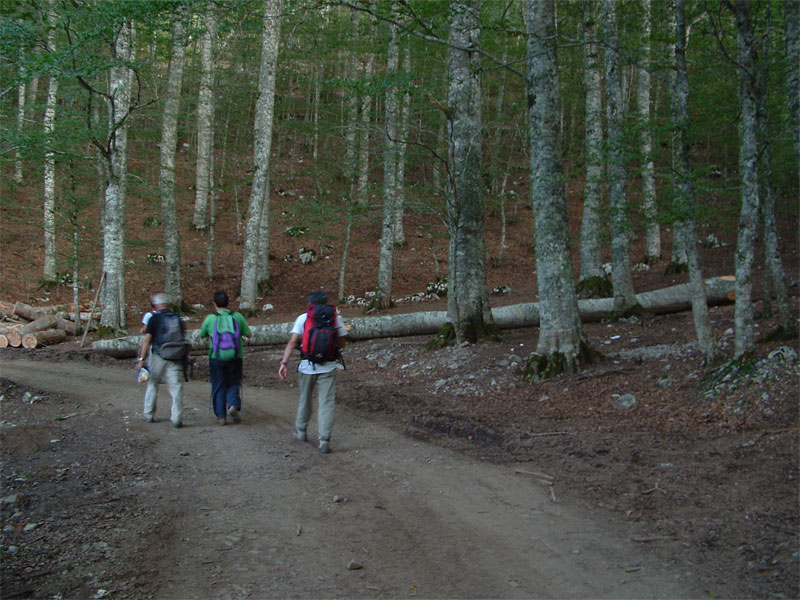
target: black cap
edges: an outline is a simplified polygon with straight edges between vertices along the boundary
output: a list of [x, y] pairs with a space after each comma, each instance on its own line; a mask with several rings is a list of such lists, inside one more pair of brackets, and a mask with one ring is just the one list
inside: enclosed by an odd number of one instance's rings
[[328, 297], [326, 292], [322, 290], [317, 290], [312, 292], [308, 296], [308, 302], [311, 304], [326, 304], [328, 300]]

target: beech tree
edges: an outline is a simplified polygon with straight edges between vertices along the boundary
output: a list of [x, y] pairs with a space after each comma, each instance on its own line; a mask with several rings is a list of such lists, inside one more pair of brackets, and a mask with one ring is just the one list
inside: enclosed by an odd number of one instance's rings
[[[282, 4], [282, 0], [266, 0], [264, 11], [259, 78], [259, 91], [256, 103], [256, 113], [254, 129], [254, 172], [246, 228], [242, 268], [242, 280], [240, 294], [240, 308], [252, 310], [256, 308], [259, 281], [257, 281], [258, 266], [257, 261], [259, 244], [268, 244], [268, 237], [269, 201], [267, 195], [274, 116], [274, 108], [276, 69], [279, 48]], [[269, 278], [268, 270], [265, 279]]]
[[185, 56], [185, 31], [182, 19], [183, 15], [177, 14], [172, 27], [172, 41], [162, 120], [160, 151], [159, 192], [161, 204], [162, 222], [165, 250], [165, 291], [175, 305], [180, 307], [183, 303], [181, 279], [181, 265], [180, 238], [175, 193], [175, 157], [177, 145], [177, 132]]
[[529, 99], [531, 195], [535, 218], [536, 272], [539, 295], [540, 329], [536, 351], [523, 370], [527, 379], [538, 379], [551, 377], [559, 373], [574, 373], [597, 355], [589, 346], [581, 321], [573, 278], [561, 152], [560, 106], [554, 0], [526, 0], [528, 44], [528, 95]]
[[[56, 190], [55, 155], [53, 149], [54, 143], [53, 136], [55, 127], [56, 107], [59, 82], [58, 76], [54, 73], [49, 78], [43, 128], [45, 144], [44, 165], [44, 192], [43, 196], [44, 204], [43, 226], [44, 234], [44, 257], [43, 280], [52, 283], [57, 279], [56, 266], [56, 221], [55, 216]], [[56, 54], [56, 21], [55, 6], [52, 2], [48, 12], [47, 21], [49, 29], [47, 37], [47, 51]]]
[[[794, 143], [797, 175], [796, 183], [800, 188], [800, 65], [800, 25], [800, 0], [785, 0], [784, 5], [785, 47], [786, 73], [785, 77], [787, 90], [790, 124]], [[800, 247], [800, 215], [798, 215], [797, 242]]]
[[112, 50], [116, 63], [110, 70], [109, 88], [106, 98], [108, 109], [108, 124], [105, 142], [100, 149], [107, 164], [104, 201], [103, 244], [103, 270], [105, 274], [105, 285], [101, 293], [102, 307], [100, 325], [114, 331], [121, 329], [125, 322], [125, 193], [127, 161], [127, 119], [131, 110], [131, 78], [127, 63], [131, 56], [131, 22], [123, 21], [120, 25], [113, 42]]
[[216, 41], [217, 31], [216, 4], [211, 2], [207, 4], [204, 21], [205, 27], [200, 40], [200, 49], [201, 71], [198, 103], [197, 108], [197, 156], [195, 189], [196, 193], [193, 222], [195, 228], [202, 230], [208, 228], [208, 213], [213, 145], [214, 115], [214, 73], [215, 69], [214, 58], [214, 49]]
[[451, 0], [448, 70], [449, 78], [447, 117], [449, 150], [448, 163], [447, 211], [449, 239], [448, 316], [452, 324], [456, 343], [475, 342], [484, 337], [494, 335], [495, 330], [488, 298], [484, 228], [482, 181], [480, 13], [480, 2], [476, 0]]
[[765, 293], [765, 312], [770, 312], [771, 299], [769, 293], [771, 287], [776, 299], [778, 315], [778, 336], [789, 336], [795, 333], [794, 319], [790, 309], [786, 278], [780, 253], [776, 216], [776, 194], [772, 169], [772, 146], [769, 128], [769, 92], [768, 87], [770, 55], [771, 21], [771, 6], [767, 3], [766, 30], [761, 37], [761, 60], [756, 76], [757, 127], [761, 150], [761, 188], [763, 201], [761, 206], [764, 248], [765, 266], [769, 275], [765, 280], [764, 287]]
[[651, 61], [651, 44], [650, 40], [652, 11], [651, 0], [642, 0], [643, 18], [640, 41], [642, 57], [636, 86], [641, 152], [642, 203], [645, 222], [645, 244], [644, 263], [651, 264], [657, 262], [661, 255], [661, 234], [657, 208], [655, 167], [652, 154], [653, 150], [651, 106], [651, 79], [650, 75]]
[[634, 307], [635, 301], [629, 250], [629, 224], [627, 216], [626, 171], [625, 163], [627, 159], [623, 127], [624, 107], [620, 69], [617, 0], [603, 0], [602, 8], [603, 22], [603, 32], [606, 90], [606, 107], [609, 144], [608, 159], [609, 194], [611, 225], [611, 258], [613, 295], [618, 311], [623, 312]]
[[752, 292], [752, 273], [754, 261], [754, 242], [757, 230], [759, 210], [757, 120], [756, 79], [757, 59], [750, 7], [748, 0], [736, 0], [730, 5], [735, 15], [738, 32], [738, 67], [740, 83], [740, 99], [741, 107], [740, 128], [741, 142], [740, 155], [741, 207], [735, 256], [736, 300], [734, 317], [735, 331], [734, 359], [742, 358], [753, 351], [755, 346]]
[[681, 229], [677, 234], [682, 236], [687, 255], [690, 279], [693, 318], [699, 347], [707, 363], [713, 363], [716, 358], [717, 351], [709, 316], [706, 295], [695, 234], [694, 193], [692, 182], [692, 171], [689, 159], [688, 140], [689, 118], [689, 86], [686, 61], [686, 44], [684, 0], [675, 0], [675, 67], [674, 88], [672, 96], [679, 162], [679, 176], [680, 181], [678, 206], [681, 213]]
[[584, 196], [580, 243], [580, 279], [578, 289], [582, 295], [587, 297], [612, 295], [613, 292], [603, 269], [601, 237], [603, 182], [603, 157], [602, 80], [600, 46], [597, 42], [598, 26], [598, 3], [594, 0], [589, 0], [584, 4], [583, 29], [584, 39], [583, 54], [585, 101], [585, 177]]
[[[397, 133], [399, 114], [399, 105], [395, 80], [399, 69], [400, 51], [398, 40], [398, 24], [393, 22], [389, 24], [390, 32], [388, 44], [386, 70], [384, 141], [384, 178], [378, 278], [375, 297], [372, 303], [372, 308], [383, 309], [394, 306], [391, 298], [395, 236], [394, 231], [396, 205], [398, 192], [397, 165], [398, 142]], [[392, 16], [397, 17], [393, 6]]]

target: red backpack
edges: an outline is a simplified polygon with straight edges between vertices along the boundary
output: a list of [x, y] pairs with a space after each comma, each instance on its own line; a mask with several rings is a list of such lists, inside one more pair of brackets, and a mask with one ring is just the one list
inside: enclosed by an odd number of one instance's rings
[[336, 327], [336, 307], [328, 304], [310, 304], [308, 308], [301, 345], [301, 358], [306, 359], [313, 363], [319, 364], [335, 360], [340, 356], [337, 340], [338, 335]]

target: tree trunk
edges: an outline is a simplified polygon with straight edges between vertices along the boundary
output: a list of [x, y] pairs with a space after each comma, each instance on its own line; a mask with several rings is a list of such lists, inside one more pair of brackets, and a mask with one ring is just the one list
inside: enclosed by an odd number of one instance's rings
[[[345, 319], [350, 339], [357, 340], [435, 334], [449, 321], [446, 311], [428, 311], [403, 314]], [[691, 309], [691, 289], [688, 283], [638, 294], [635, 299], [644, 309], [654, 314], [667, 314]], [[492, 309], [493, 321], [500, 329], [514, 329], [539, 326], [540, 314], [538, 303], [522, 303]], [[245, 343], [250, 346], [284, 345], [294, 322], [287, 323], [251, 326], [252, 335]], [[141, 346], [142, 335], [95, 341], [92, 346], [94, 351], [119, 358], [133, 357]], [[583, 322], [596, 322], [610, 317], [614, 312], [614, 298], [578, 300], [580, 315]], [[734, 277], [706, 279], [707, 300], [711, 306], [733, 302]], [[195, 351], [208, 349], [208, 338], [201, 338], [197, 329], [187, 331], [187, 340]]]
[[125, 194], [127, 159], [127, 120], [130, 110], [130, 81], [129, 70], [123, 63], [129, 59], [131, 51], [130, 38], [130, 25], [125, 23], [118, 33], [114, 48], [114, 54], [117, 64], [111, 68], [110, 80], [109, 123], [109, 135], [105, 156], [108, 167], [105, 191], [103, 238], [103, 269], [105, 273], [105, 284], [102, 295], [101, 325], [115, 331], [124, 327], [125, 296], [124, 275], [125, 240], [124, 229]]
[[55, 315], [46, 315], [28, 323], [19, 328], [17, 331], [23, 335], [40, 331], [56, 328], [57, 326], [57, 320]]
[[[360, 206], [366, 206], [369, 201], [369, 178], [371, 147], [371, 126], [372, 94], [362, 92], [360, 106], [360, 124], [358, 146], [359, 155], [358, 162], [358, 177], [354, 201]], [[368, 51], [366, 58], [363, 62], [361, 76], [366, 83], [373, 77], [375, 61], [375, 52]], [[374, 13], [375, 0], [370, 0], [369, 30], [367, 37], [371, 39], [377, 36], [377, 22]]]
[[387, 54], [386, 78], [388, 83], [385, 96], [384, 155], [384, 190], [377, 286], [372, 308], [379, 309], [389, 308], [393, 305], [391, 297], [392, 287], [394, 248], [394, 218], [398, 185], [397, 178], [397, 137], [398, 103], [396, 84], [395, 80], [399, 65], [399, 47], [397, 37], [398, 24], [392, 23], [390, 27], [390, 35]]
[[181, 261], [179, 227], [175, 195], [175, 160], [177, 145], [177, 131], [185, 55], [185, 35], [183, 23], [183, 14], [178, 14], [172, 28], [172, 44], [162, 121], [160, 152], [159, 192], [161, 202], [162, 222], [165, 250], [165, 291], [175, 305], [181, 305], [183, 301], [181, 279]]
[[[402, 245], [406, 243], [403, 224], [405, 201], [405, 173], [409, 130], [410, 96], [407, 87], [400, 100], [399, 129], [399, 142], [397, 148], [396, 165], [396, 189], [393, 222], [394, 245]], [[403, 50], [403, 67], [402, 71], [405, 76], [412, 74], [410, 46], [407, 42]]]
[[[344, 160], [342, 165], [344, 186], [348, 193], [352, 190], [357, 174], [357, 165], [356, 160], [358, 155], [356, 146], [359, 114], [358, 113], [359, 105], [357, 87], [353, 85], [358, 76], [358, 53], [354, 47], [350, 47], [347, 51], [347, 60], [343, 60], [346, 70], [344, 77], [350, 85], [344, 90], [344, 109], [345, 113], [344, 136]], [[360, 11], [351, 11], [351, 27], [349, 33], [350, 39], [357, 40]]]
[[651, 98], [650, 59], [651, 43], [650, 44], [652, 8], [651, 0], [642, 0], [644, 15], [641, 34], [642, 67], [638, 74], [637, 97], [642, 159], [642, 183], [643, 209], [645, 221], [645, 250], [644, 263], [649, 264], [655, 263], [660, 259], [661, 251], [661, 235], [658, 217], [656, 191], [655, 172], [652, 150], [651, 110], [650, 105]]
[[560, 102], [558, 79], [554, 0], [526, 0], [528, 32], [528, 97], [532, 99], [529, 106], [531, 178], [531, 194], [535, 218], [536, 272], [539, 295], [540, 329], [535, 358], [528, 362], [533, 377], [551, 376], [561, 372], [572, 374], [580, 370], [588, 345], [579, 314], [569, 246], [569, 232], [561, 155]]
[[[786, 64], [786, 83], [792, 135], [794, 141], [797, 176], [796, 184], [800, 185], [800, 0], [785, 0], [784, 5], [785, 44]], [[800, 220], [797, 229], [797, 236], [798, 246], [800, 246]]]
[[457, 345], [466, 341], [475, 342], [484, 337], [493, 335], [494, 326], [489, 305], [484, 230], [482, 166], [481, 62], [480, 47], [480, 3], [476, 0], [451, 0], [450, 8], [449, 87], [448, 95], [449, 185], [447, 192], [449, 247], [448, 316], [452, 323]]
[[[771, 280], [778, 310], [779, 331], [784, 335], [794, 334], [796, 328], [790, 308], [785, 273], [781, 259], [775, 211], [775, 199], [776, 195], [772, 175], [772, 159], [768, 109], [769, 103], [767, 82], [769, 81], [769, 61], [765, 59], [758, 69], [756, 94], [757, 110], [757, 127], [762, 149], [761, 162], [761, 186], [763, 193], [762, 216], [764, 239], [765, 267], [769, 277], [765, 277], [764, 288], [766, 292], [765, 299], [768, 308], [771, 301], [769, 294], [769, 281]], [[768, 16], [768, 28], [762, 39], [763, 57], [769, 57], [771, 16]], [[769, 3], [766, 10], [770, 11]]]
[[673, 109], [676, 127], [678, 131], [678, 151], [681, 183], [678, 202], [681, 213], [685, 215], [682, 233], [688, 261], [693, 314], [693, 318], [699, 347], [708, 365], [716, 359], [717, 350], [709, 317], [695, 233], [694, 194], [692, 187], [692, 173], [688, 155], [689, 103], [689, 86], [685, 52], [686, 46], [684, 12], [684, 0], [676, 0], [675, 61], [676, 72], [673, 99]]
[[740, 164], [741, 190], [741, 208], [735, 257], [736, 285], [736, 301], [734, 317], [735, 331], [734, 358], [740, 358], [754, 350], [754, 320], [752, 298], [752, 269], [754, 261], [754, 243], [758, 222], [759, 204], [758, 175], [757, 112], [755, 73], [757, 65], [749, 1], [736, 0], [734, 7], [737, 22], [739, 47], [738, 57], [739, 65], [741, 113], [740, 129], [741, 133]]
[[213, 150], [214, 90], [214, 48], [217, 31], [216, 7], [215, 3], [208, 3], [206, 8], [205, 21], [205, 30], [202, 34], [200, 55], [201, 63], [201, 72], [197, 112], [197, 156], [195, 189], [196, 193], [194, 210], [193, 223], [196, 229], [205, 230], [208, 225], [208, 203], [211, 157]]
[[629, 252], [629, 225], [627, 217], [626, 180], [626, 155], [623, 125], [624, 111], [619, 57], [618, 52], [619, 43], [617, 5], [616, 0], [603, 0], [603, 38], [605, 45], [606, 103], [610, 151], [608, 157], [609, 191], [611, 220], [611, 259], [613, 292], [618, 312], [622, 312], [632, 307], [635, 301]]
[[585, 40], [583, 61], [586, 110], [585, 121], [586, 171], [580, 245], [580, 255], [581, 263], [579, 288], [585, 296], [605, 295], [610, 290], [603, 267], [601, 240], [602, 236], [601, 219], [602, 209], [603, 157], [602, 86], [599, 45], [589, 41], [597, 39], [597, 4], [595, 0], [588, 0], [584, 5], [584, 36]]
[[[49, 79], [43, 129], [45, 142], [44, 169], [44, 182], [43, 207], [44, 257], [43, 280], [49, 282], [55, 282], [57, 278], [56, 267], [56, 235], [55, 214], [56, 192], [55, 153], [53, 149], [55, 142], [54, 138], [56, 106], [59, 83], [58, 78], [52, 74]], [[54, 5], [48, 12], [48, 23], [50, 27], [47, 44], [50, 52], [56, 53], [55, 23], [56, 15]]]
[[[18, 67], [18, 75], [21, 83], [18, 84], [17, 103], [17, 112], [16, 127], [18, 135], [22, 135], [24, 131], [25, 116], [26, 110], [26, 92], [27, 86], [25, 80], [24, 57], [25, 53], [24, 49], [20, 49], [20, 63]], [[20, 184], [23, 180], [23, 174], [22, 153], [20, 149], [16, 149], [15, 163], [13, 181]]]
[[21, 342], [21, 347], [28, 349], [33, 349], [37, 347], [61, 343], [66, 342], [67, 334], [64, 330], [58, 329], [52, 329], [23, 335]]
[[[269, 203], [267, 195], [274, 115], [275, 85], [280, 36], [282, 0], [269, 0], [265, 5], [263, 23], [261, 57], [259, 77], [259, 92], [256, 104], [256, 114], [254, 128], [254, 172], [245, 234], [240, 297], [240, 308], [252, 310], [256, 308], [258, 288], [258, 258], [259, 244], [269, 244], [269, 234], [268, 224], [269, 212]], [[265, 279], [269, 279], [268, 265]]]

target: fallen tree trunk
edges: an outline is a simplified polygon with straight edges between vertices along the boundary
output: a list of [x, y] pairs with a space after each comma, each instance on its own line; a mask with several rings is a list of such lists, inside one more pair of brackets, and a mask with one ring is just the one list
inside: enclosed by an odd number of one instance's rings
[[19, 332], [23, 335], [56, 328], [56, 317], [53, 315], [46, 315], [40, 317], [33, 321], [19, 328]]
[[[437, 334], [447, 320], [447, 311], [430, 311], [384, 316], [346, 319], [350, 339], [356, 340], [431, 334]], [[641, 293], [636, 296], [638, 302], [645, 309], [656, 314], [685, 311], [691, 308], [689, 284], [682, 284], [664, 289]], [[539, 314], [538, 303], [524, 303], [492, 309], [492, 314], [497, 325], [503, 329], [530, 327], [539, 325]], [[280, 324], [251, 326], [251, 337], [245, 341], [245, 345], [253, 346], [285, 344], [293, 323]], [[141, 345], [142, 335], [108, 340], [98, 340], [93, 343], [93, 350], [118, 358], [134, 357]], [[582, 320], [588, 322], [610, 317], [613, 313], [613, 298], [579, 300], [579, 307]], [[706, 279], [707, 299], [710, 306], [730, 302], [729, 293], [734, 289], [734, 277]], [[194, 351], [208, 348], [208, 339], [199, 338], [199, 330], [187, 331], [187, 339]]]
[[17, 301], [13, 306], [12, 314], [20, 316], [29, 321], [33, 321], [46, 315], [46, 311]]
[[70, 336], [75, 336], [77, 327], [75, 323], [64, 316], [67, 313], [57, 313], [56, 316], [56, 328], [63, 330]]
[[59, 343], [66, 341], [67, 333], [61, 329], [48, 329], [50, 330], [39, 331], [35, 333], [29, 333], [22, 336], [22, 347], [29, 349], [33, 349], [37, 347]]
[[4, 334], [0, 334], [0, 348], [6, 348], [9, 346], [9, 342], [7, 336]]

